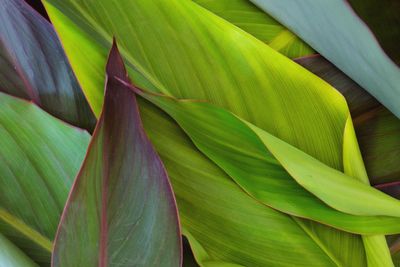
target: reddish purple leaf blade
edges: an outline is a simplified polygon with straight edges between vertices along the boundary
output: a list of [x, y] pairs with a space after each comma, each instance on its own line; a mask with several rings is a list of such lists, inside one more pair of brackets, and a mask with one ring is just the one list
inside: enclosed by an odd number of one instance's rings
[[51, 114], [69, 123], [92, 131], [96, 120], [72, 71], [56, 34], [51, 24], [31, 7], [22, 0], [0, 0], [0, 91], [32, 101]]
[[116, 45], [113, 45], [107, 66], [106, 94], [101, 115], [95, 130], [84, 162], [71, 191], [60, 223], [53, 255], [52, 266], [156, 266], [180, 266], [182, 261], [181, 236], [175, 199], [164, 167], [144, 131], [140, 117], [135, 93], [115, 78], [129, 82], [124, 66]]

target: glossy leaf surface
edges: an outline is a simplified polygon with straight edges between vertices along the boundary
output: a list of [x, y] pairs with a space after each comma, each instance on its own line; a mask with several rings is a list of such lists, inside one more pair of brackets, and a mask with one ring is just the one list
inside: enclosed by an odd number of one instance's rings
[[311, 0], [303, 1], [286, 0], [282, 1], [266, 0], [250, 0], [295, 33], [312, 47], [345, 73], [377, 99], [399, 118], [400, 116], [400, 104], [398, 106], [400, 93], [400, 68], [392, 62], [383, 51], [376, 40], [373, 35], [360, 18], [357, 17], [346, 1], [339, 0], [335, 1], [315, 1]]
[[115, 77], [128, 81], [127, 77], [115, 45], [111, 51], [107, 69], [106, 95], [102, 112], [91, 140], [86, 158], [75, 181], [62, 216], [56, 240], [52, 261], [52, 266], [134, 266], [138, 265], [149, 266], [181, 266], [181, 240], [176, 205], [166, 172], [158, 156], [144, 133], [134, 93], [116, 81]]
[[89, 140], [89, 136], [86, 132], [66, 124], [51, 116], [32, 103], [5, 94], [0, 92], [0, 220], [0, 231], [6, 235], [13, 242], [36, 261], [40, 263], [49, 263], [53, 240], [64, 204], [73, 180], [83, 159]]
[[53, 115], [70, 123], [90, 130], [94, 126], [95, 118], [71, 69], [53, 27], [40, 15], [22, 0], [0, 0], [0, 91], [32, 101]]

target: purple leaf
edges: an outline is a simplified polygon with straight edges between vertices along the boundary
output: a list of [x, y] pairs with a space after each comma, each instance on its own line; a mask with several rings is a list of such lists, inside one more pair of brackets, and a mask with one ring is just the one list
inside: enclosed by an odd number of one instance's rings
[[181, 237], [175, 199], [164, 166], [144, 132], [134, 92], [120, 82], [116, 78], [129, 83], [123, 63], [115, 43], [109, 55], [107, 69], [106, 93], [102, 112], [96, 127], [83, 165], [75, 181], [63, 213], [55, 243], [52, 264], [54, 266], [170, 266], [180, 266], [182, 261]]
[[95, 118], [70, 67], [61, 45], [51, 24], [22, 0], [0, 0], [0, 91], [19, 97], [31, 100], [49, 113], [65, 121], [80, 127], [92, 130], [95, 123]]

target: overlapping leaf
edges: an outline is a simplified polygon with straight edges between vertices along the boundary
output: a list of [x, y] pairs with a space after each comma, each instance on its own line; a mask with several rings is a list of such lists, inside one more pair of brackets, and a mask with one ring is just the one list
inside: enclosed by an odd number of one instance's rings
[[250, 0], [291, 30], [345, 73], [369, 92], [398, 117], [400, 117], [399, 94], [400, 96], [400, 70], [385, 54], [372, 34], [366, 26], [355, 14], [346, 1], [315, 1], [311, 0], [303, 1], [283, 0], [285, 1], [263, 0]]
[[224, 19], [230, 22], [264, 42], [274, 49], [291, 58], [295, 58], [315, 53], [311, 47], [310, 47], [291, 32], [257, 7], [248, 0], [193, 0], [198, 4], [214, 13]]
[[[255, 126], [242, 121], [228, 112], [208, 104], [189, 101], [180, 101], [165, 97], [142, 93], [146, 97], [152, 100], [175, 119], [189, 135], [198, 148], [214, 161], [248, 192], [263, 203], [286, 213], [319, 221], [350, 232], [373, 234], [384, 234], [400, 232], [399, 225], [400, 219], [400, 202], [389, 197], [376, 190], [325, 165]], [[353, 167], [358, 163], [353, 157], [350, 161]], [[366, 198], [370, 199], [375, 204], [365, 202]], [[325, 188], [331, 188], [328, 192]]]
[[176, 206], [172, 191], [164, 167], [145, 134], [143, 130], [134, 93], [116, 81], [116, 77], [128, 81], [122, 61], [114, 45], [107, 66], [106, 96], [103, 110], [91, 140], [86, 158], [73, 186], [61, 220], [53, 254], [52, 266], [138, 266], [181, 266], [181, 240]]
[[368, 174], [371, 183], [377, 185], [383, 183], [397, 182], [400, 178], [400, 120], [393, 115], [370, 95], [347, 76], [326, 60], [320, 56], [313, 56], [296, 59], [297, 62], [323, 79], [331, 84], [345, 96], [353, 119], [356, 132], [360, 147]]
[[[87, 98], [97, 112], [102, 102], [102, 71], [113, 34], [120, 41], [121, 53], [127, 60], [127, 65], [134, 82], [142, 88], [159, 92], [179, 98], [203, 99], [222, 107], [294, 145], [334, 167], [342, 168], [341, 153], [343, 129], [349, 113], [343, 97], [327, 84], [288, 59], [230, 24], [190, 1], [171, 1], [167, 3], [159, 0], [143, 1], [119, 1], [116, 7], [112, 1], [91, 1], [87, 2], [48, 0], [46, 5], [54, 24], [58, 30], [71, 63], [88, 96], [97, 95]], [[124, 10], [133, 10], [128, 17]], [[80, 47], [76, 48], [78, 36]]]
[[[361, 240], [348, 233], [340, 232], [319, 224], [315, 224], [283, 214], [262, 204], [247, 194], [234, 183], [219, 167], [198, 151], [185, 134], [170, 118], [152, 105], [145, 101], [140, 99], [140, 106], [145, 128], [162, 159], [170, 176], [179, 207], [181, 221], [185, 229], [184, 234], [188, 236], [196, 258], [200, 265], [205, 266], [209, 263], [228, 263], [246, 266], [265, 266], [279, 264], [283, 266], [330, 266], [345, 265], [350, 262], [355, 266], [365, 266], [365, 257], [362, 252], [363, 246]], [[335, 236], [335, 242], [330, 238]]]
[[[400, 133], [400, 121], [391, 113], [348, 77], [326, 60], [319, 56], [301, 58], [296, 60], [299, 63], [331, 84], [345, 96], [349, 106], [355, 124], [355, 128], [360, 145], [361, 150], [369, 176], [371, 183], [376, 185], [376, 188], [390, 195], [399, 199], [400, 193], [400, 187], [398, 182], [400, 171], [400, 138], [398, 137]], [[399, 248], [398, 241], [393, 241], [394, 237], [389, 237], [388, 240], [395, 265], [399, 265], [398, 254]], [[380, 251], [375, 249], [375, 254], [382, 254]]]
[[90, 130], [94, 126], [95, 118], [78, 84], [51, 24], [38, 14], [22, 0], [0, 0], [0, 91], [16, 96], [31, 100], [56, 117], [73, 124]]
[[[304, 230], [306, 234], [313, 238], [313, 240], [319, 240], [315, 243], [325, 251], [324, 246], [328, 244], [330, 234], [334, 234], [337, 238], [338, 235], [345, 239], [351, 240], [352, 241], [348, 244], [359, 248], [360, 244], [359, 242], [353, 242], [358, 239], [351, 239], [349, 234], [336, 232], [331, 229], [315, 224], [298, 219], [293, 217], [293, 220]], [[196, 252], [196, 257], [199, 262], [204, 265], [229, 265], [236, 265], [231, 262], [218, 259], [209, 259], [211, 258], [207, 253], [203, 247], [187, 229], [183, 232], [191, 242]], [[364, 260], [362, 258], [363, 254], [353, 254], [343, 250], [332, 247], [329, 252], [326, 252], [331, 261], [335, 264], [341, 265], [343, 262], [347, 262], [351, 257], [353, 262], [357, 262], [357, 264], [361, 264]], [[132, 86], [120, 79], [117, 79], [123, 84], [129, 87], [134, 91], [139, 92], [138, 89]], [[173, 168], [168, 171], [177, 171], [182, 172], [182, 166], [178, 165]], [[187, 228], [193, 229], [192, 223], [187, 225]], [[380, 255], [382, 259], [386, 260], [388, 258]], [[198, 122], [194, 116], [189, 116]], [[224, 130], [231, 130], [224, 127], [221, 128]], [[353, 256], [362, 257], [355, 259]], [[160, 100], [166, 100], [163, 96]], [[174, 145], [175, 149], [178, 146]], [[202, 129], [203, 132], [207, 130]], [[155, 98], [159, 101], [158, 97]]]
[[36, 261], [40, 263], [49, 263], [52, 243], [61, 213], [71, 185], [83, 158], [90, 136], [85, 132], [70, 126], [49, 115], [31, 103], [0, 93], [0, 222], [0, 231], [6, 235], [13, 242]]
[[[102, 102], [102, 69], [105, 63], [105, 55], [114, 34], [118, 39], [130, 73], [135, 83], [143, 88], [179, 98], [191, 98], [205, 100], [224, 108], [302, 150], [331, 167], [343, 170], [343, 142], [349, 138], [353, 150], [357, 148], [352, 137], [344, 134], [349, 115], [344, 98], [324, 82], [256, 39], [200, 7], [190, 1], [119, 1], [117, 6], [114, 1], [72, 1], [46, 0], [45, 4], [52, 20], [58, 31], [69, 58], [92, 106], [98, 113]], [[270, 229], [262, 229], [260, 219], [253, 218], [255, 225], [248, 220], [255, 203], [247, 201], [247, 196], [233, 183], [226, 193], [223, 185], [228, 177], [222, 172], [214, 173], [215, 166], [207, 160], [189, 143], [182, 140], [182, 134], [173, 123], [163, 122], [156, 118], [146, 122], [145, 111], [145, 128], [154, 142], [166, 165], [173, 182], [180, 207], [197, 207], [180, 209], [186, 231], [195, 237], [190, 239], [196, 256], [203, 255], [210, 261], [222, 261], [245, 265], [291, 264], [300, 265], [310, 264], [301, 254], [311, 252], [314, 258], [314, 265], [328, 266], [335, 263], [346, 265], [350, 262], [354, 265], [365, 266], [365, 256], [359, 236], [348, 234], [316, 223], [290, 218], [263, 205]], [[303, 249], [292, 249], [295, 244], [291, 242], [287, 244], [278, 243], [276, 249], [270, 250], [281, 236], [277, 230], [285, 224], [289, 232], [301, 229], [301, 242], [309, 244]], [[225, 193], [231, 203], [206, 191]], [[265, 248], [263, 253], [254, 253], [254, 243]], [[275, 257], [281, 254], [286, 245], [291, 256]], [[218, 207], [212, 208], [204, 203], [218, 203]], [[202, 172], [191, 166], [188, 172], [188, 163], [201, 168]], [[236, 206], [240, 206], [240, 212], [234, 214]], [[346, 132], [351, 133], [352, 127], [350, 123]], [[226, 228], [235, 229], [235, 235], [231, 232]], [[78, 50], [76, 39], [80, 40]], [[264, 234], [270, 230], [270, 237]], [[280, 219], [292, 221], [284, 223]], [[221, 214], [228, 218], [220, 219]], [[212, 210], [205, 211], [204, 206]], [[206, 180], [210, 184], [202, 184]]]

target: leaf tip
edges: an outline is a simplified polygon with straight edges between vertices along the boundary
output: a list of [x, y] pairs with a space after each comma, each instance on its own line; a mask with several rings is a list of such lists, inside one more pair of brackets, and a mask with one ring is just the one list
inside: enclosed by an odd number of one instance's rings
[[129, 80], [124, 64], [122, 57], [119, 51], [119, 50], [115, 36], [113, 38], [113, 43], [109, 54], [108, 59], [106, 66], [106, 73], [108, 78], [114, 78], [116, 77], [124, 81], [129, 81]]

